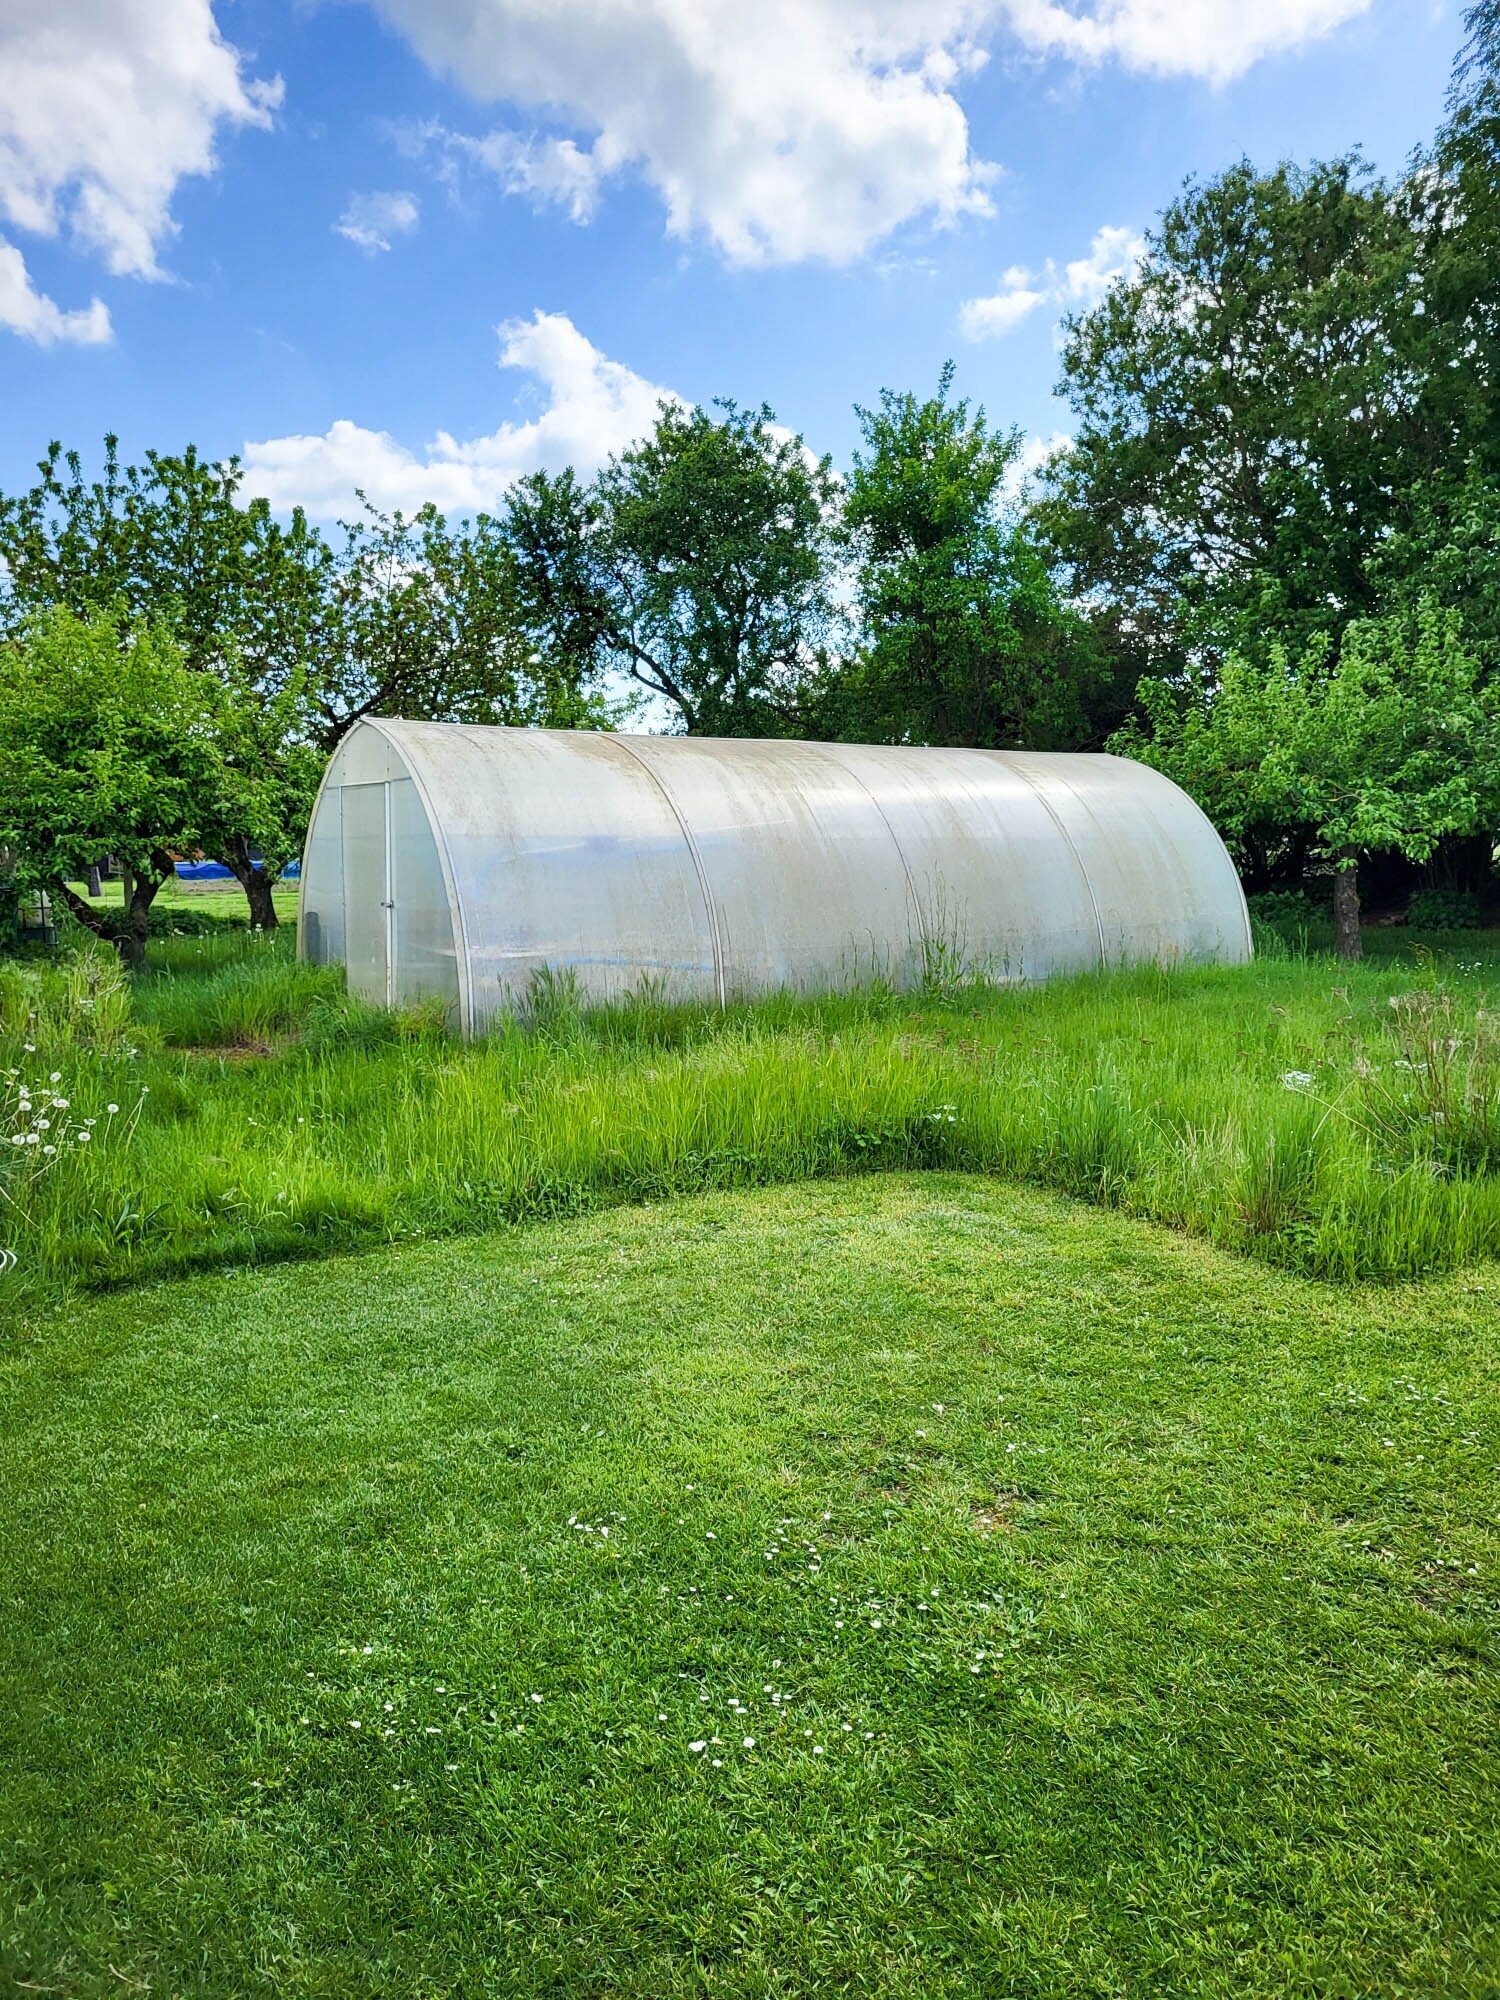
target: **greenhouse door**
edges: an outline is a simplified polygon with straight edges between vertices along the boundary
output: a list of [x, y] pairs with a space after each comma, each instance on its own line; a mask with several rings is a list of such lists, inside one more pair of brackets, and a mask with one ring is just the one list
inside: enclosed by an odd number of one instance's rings
[[343, 786], [341, 797], [347, 987], [352, 994], [381, 1006], [391, 1005], [393, 899], [391, 874], [389, 784], [367, 783]]

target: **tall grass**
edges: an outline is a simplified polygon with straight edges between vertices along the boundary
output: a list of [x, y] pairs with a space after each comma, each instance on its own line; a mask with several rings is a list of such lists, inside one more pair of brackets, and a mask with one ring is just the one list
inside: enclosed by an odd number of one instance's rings
[[477, 1228], [701, 1189], [928, 1165], [1009, 1176], [1154, 1219], [1281, 1265], [1333, 1280], [1405, 1278], [1500, 1252], [1500, 1037], [1487, 999], [1500, 973], [1471, 934], [1464, 961], [1346, 966], [1292, 955], [1244, 968], [1122, 972], [1030, 989], [952, 985], [914, 1000], [880, 988], [815, 1000], [781, 996], [724, 1012], [670, 1006], [648, 991], [628, 1006], [589, 1014], [562, 981], [542, 992], [532, 1018], [465, 1049], [428, 1015], [384, 1016], [346, 999], [336, 974], [295, 965], [284, 940], [179, 940], [132, 992], [97, 959], [0, 976], [0, 1067], [63, 1094], [96, 1135], [25, 1180], [0, 1146], [0, 1242], [17, 1260], [1, 1284], [12, 1301], [208, 1266], [319, 1254], [343, 1246]]

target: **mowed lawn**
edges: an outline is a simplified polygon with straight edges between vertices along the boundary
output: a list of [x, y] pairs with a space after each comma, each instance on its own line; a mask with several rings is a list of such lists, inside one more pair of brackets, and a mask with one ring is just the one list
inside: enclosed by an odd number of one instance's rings
[[1482, 1996], [1500, 1993], [1500, 1680], [1497, 1676], [1500, 1266], [1393, 1290], [1324, 1288], [1118, 1215], [968, 1177], [930, 1173], [711, 1195], [476, 1238], [162, 1286], [40, 1313], [0, 1351], [0, 1990], [77, 1996], [798, 1996]]

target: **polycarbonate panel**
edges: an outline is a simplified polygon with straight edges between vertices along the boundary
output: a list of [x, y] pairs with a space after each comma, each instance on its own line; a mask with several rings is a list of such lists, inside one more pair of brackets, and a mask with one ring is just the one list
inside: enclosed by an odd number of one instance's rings
[[460, 902], [467, 953], [471, 1026], [479, 1028], [498, 1011], [526, 1003], [538, 973], [570, 973], [588, 1000], [611, 1001], [648, 985], [668, 999], [712, 999], [718, 991], [712, 929], [699, 875], [683, 827], [661, 788], [623, 742], [603, 733], [513, 730], [385, 723], [422, 785], [437, 817]]
[[303, 854], [298, 897], [298, 955], [315, 964], [343, 963], [345, 956], [340, 787], [325, 787], [315, 810]]
[[390, 1005], [389, 954], [389, 893], [386, 833], [386, 783], [347, 784], [341, 788], [341, 807], [347, 980], [350, 992], [381, 1006]]
[[368, 720], [354, 727], [331, 761], [310, 830], [304, 876], [303, 953], [331, 957], [342, 947], [352, 991], [404, 999], [439, 991], [468, 1031], [529, 1000], [539, 973], [569, 974], [586, 1000], [609, 1001], [649, 983], [666, 998], [703, 1000], [788, 987], [816, 991], [879, 975], [910, 984], [925, 960], [1002, 979], [1031, 979], [1106, 963], [1249, 957], [1248, 917], [1232, 863], [1206, 818], [1168, 779], [1131, 761], [1097, 756], [669, 738]]
[[1066, 831], [1088, 874], [1101, 930], [1104, 963], [1243, 962], [1251, 956], [1248, 918], [1237, 874], [1219, 837], [1197, 806], [1165, 776], [1130, 760], [1106, 756], [1006, 753], [1006, 763], [1028, 778]]
[[454, 921], [436, 845], [426, 811], [412, 779], [400, 778], [389, 783], [390, 874], [394, 944], [392, 967], [392, 999], [399, 1005], [435, 996], [441, 997], [455, 1024], [459, 1014], [459, 984]]
[[1095, 966], [1101, 957], [1098, 928], [1084, 869], [1032, 786], [998, 754], [984, 751], [827, 745], [827, 754], [872, 797], [899, 848], [920, 914], [920, 950], [910, 966], [911, 979], [921, 976], [924, 958], [936, 972], [959, 970], [1001, 981], [1035, 979]]
[[822, 744], [681, 738], [637, 738], [630, 747], [652, 768], [692, 832], [717, 917], [726, 998], [777, 989], [818, 990], [904, 975], [918, 940], [915, 912], [901, 855], [877, 804]]

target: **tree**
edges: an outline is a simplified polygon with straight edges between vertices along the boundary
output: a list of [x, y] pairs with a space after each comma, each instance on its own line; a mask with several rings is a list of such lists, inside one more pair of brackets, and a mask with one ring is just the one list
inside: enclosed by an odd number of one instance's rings
[[324, 674], [317, 696], [317, 739], [326, 752], [356, 721], [367, 715], [399, 714], [409, 718], [552, 727], [599, 727], [607, 718], [594, 683], [599, 664], [590, 657], [539, 653], [522, 618], [515, 552], [504, 522], [486, 515], [452, 524], [431, 504], [411, 516], [384, 514], [366, 503], [363, 516], [344, 525], [345, 543], [336, 565], [333, 670]]
[[603, 510], [597, 495], [567, 467], [560, 474], [538, 473], [521, 478], [508, 494], [502, 523], [513, 566], [516, 619], [538, 671], [553, 676], [561, 688], [596, 689], [610, 660], [615, 617], [607, 568], [603, 559]]
[[607, 606], [606, 655], [649, 692], [667, 701], [688, 732], [725, 735], [784, 734], [794, 727], [805, 685], [824, 663], [831, 614], [827, 576], [834, 488], [828, 460], [811, 463], [801, 440], [776, 429], [771, 410], [748, 411], [721, 401], [718, 416], [663, 402], [652, 435], [608, 462], [586, 507], [574, 506], [575, 587], [569, 601], [584, 633], [595, 608]]
[[[6, 576], [0, 598], [0, 632], [22, 632], [40, 610], [64, 605], [85, 618], [100, 610], [117, 616], [126, 631], [146, 622], [171, 633], [186, 667], [213, 679], [242, 764], [240, 793], [251, 816], [242, 827], [223, 822], [211, 851], [240, 880], [254, 923], [270, 928], [278, 922], [270, 890], [282, 863], [298, 851], [309, 797], [307, 745], [314, 691], [339, 652], [332, 644], [331, 551], [299, 511], [283, 526], [260, 499], [241, 503], [239, 463], [209, 464], [190, 446], [178, 456], [148, 452], [143, 466], [120, 465], [116, 438], [108, 436], [100, 477], [86, 479], [79, 454], [53, 443], [38, 466], [38, 482], [24, 494], [0, 497], [0, 552]], [[255, 865], [269, 828], [274, 836], [260, 866]], [[281, 808], [269, 816], [261, 808], [275, 797]]]
[[843, 526], [854, 562], [858, 631], [854, 653], [830, 682], [822, 705], [835, 733], [870, 739], [995, 747], [1070, 747], [1089, 739], [1091, 706], [1104, 694], [1107, 670], [1085, 619], [1061, 600], [1049, 564], [1018, 507], [1005, 501], [1020, 445], [1019, 433], [990, 430], [983, 410], [949, 400], [954, 367], [947, 364], [932, 399], [884, 391], [877, 410], [857, 410], [865, 449], [856, 454], [844, 501]]
[[595, 691], [534, 653], [516, 620], [514, 560], [499, 525], [485, 516], [452, 525], [430, 505], [410, 518], [369, 508], [346, 527], [337, 554], [298, 511], [281, 524], [262, 500], [243, 501], [239, 462], [206, 463], [191, 446], [176, 457], [149, 451], [142, 466], [121, 465], [115, 438], [109, 437], [99, 478], [87, 479], [79, 455], [51, 445], [29, 492], [0, 499], [0, 632], [20, 630], [40, 608], [116, 611], [127, 629], [145, 619], [172, 632], [187, 666], [212, 678], [220, 692], [227, 772], [248, 817], [242, 826], [219, 820], [210, 852], [230, 869], [246, 892], [252, 923], [269, 928], [278, 922], [271, 891], [282, 864], [300, 849], [320, 751], [325, 755], [354, 721], [367, 714], [584, 727], [605, 718]]
[[1428, 604], [1414, 617], [1390, 615], [1351, 624], [1337, 650], [1326, 635], [1316, 635], [1299, 661], [1278, 644], [1265, 664], [1231, 656], [1217, 675], [1202, 674], [1176, 694], [1160, 681], [1145, 681], [1140, 692], [1150, 728], [1131, 722], [1112, 739], [1110, 748], [1153, 764], [1183, 785], [1231, 840], [1265, 818], [1305, 823], [1334, 872], [1335, 949], [1344, 958], [1360, 956], [1358, 866], [1363, 852], [1393, 850], [1422, 861], [1445, 836], [1470, 832], [1500, 807], [1500, 702], [1464, 641], [1457, 616]]
[[[223, 754], [226, 732], [221, 693], [210, 677], [189, 667], [171, 633], [147, 627], [126, 630], [114, 614], [100, 611], [84, 619], [62, 605], [40, 614], [19, 635], [0, 644], [0, 848], [14, 852], [17, 882], [47, 887], [95, 935], [111, 936], [128, 964], [144, 962], [150, 904], [173, 870], [173, 852], [207, 845], [230, 815], [254, 814], [258, 793], [238, 780]], [[106, 850], [121, 857], [134, 882], [121, 929], [113, 932], [102, 911], [67, 886]]]
[[1464, 13], [1466, 38], [1455, 61], [1446, 118], [1427, 157], [1418, 161], [1409, 181], [1415, 226], [1420, 230], [1423, 261], [1428, 270], [1429, 305], [1435, 324], [1448, 330], [1449, 368], [1467, 392], [1465, 464], [1475, 463], [1492, 484], [1500, 483], [1500, 291], [1495, 274], [1500, 265], [1500, 0], [1480, 0]]
[[1152, 232], [1136, 275], [1113, 286], [1095, 310], [1069, 323], [1060, 386], [1079, 418], [1072, 446], [1059, 462], [1044, 520], [1084, 592], [1105, 591], [1152, 639], [1158, 662], [1170, 672], [1196, 647], [1265, 657], [1274, 642], [1298, 656], [1319, 633], [1336, 642], [1345, 625], [1377, 608], [1372, 562], [1423, 483], [1446, 472], [1463, 429], [1463, 386], [1447, 367], [1450, 344], [1425, 310], [1425, 275], [1404, 204], [1353, 157], [1262, 174], [1243, 161], [1209, 184], [1189, 183]]

